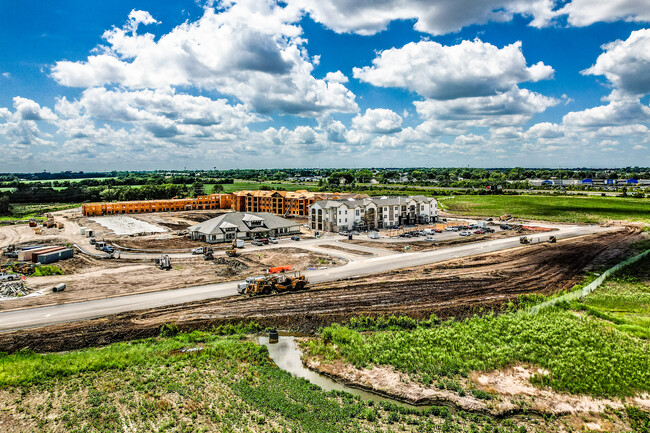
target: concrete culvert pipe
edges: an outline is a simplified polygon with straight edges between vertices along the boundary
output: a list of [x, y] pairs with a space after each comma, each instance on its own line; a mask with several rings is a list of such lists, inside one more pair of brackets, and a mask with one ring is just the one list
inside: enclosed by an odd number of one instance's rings
[[65, 290], [66, 286], [66, 284], [64, 283], [62, 283], [52, 288], [52, 292], [60, 292]]

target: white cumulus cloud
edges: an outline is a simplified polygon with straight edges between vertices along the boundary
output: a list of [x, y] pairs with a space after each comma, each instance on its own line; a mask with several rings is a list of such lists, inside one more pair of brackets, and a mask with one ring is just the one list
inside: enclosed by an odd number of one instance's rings
[[363, 115], [356, 116], [352, 121], [353, 127], [360, 131], [371, 133], [384, 134], [399, 132], [402, 126], [402, 117], [391, 110], [378, 108], [380, 109], [367, 109]]
[[132, 89], [158, 89], [172, 87], [193, 87], [217, 91], [234, 97], [261, 113], [275, 112], [302, 115], [313, 115], [325, 112], [356, 112], [355, 95], [339, 82], [316, 79], [312, 75], [313, 68], [301, 37], [302, 30], [296, 23], [301, 13], [294, 8], [281, 6], [270, 0], [242, 0], [235, 3], [228, 3], [220, 12], [207, 7], [199, 21], [183, 23], [155, 41], [152, 34], [136, 34], [139, 23], [149, 24], [156, 21], [144, 11], [133, 11], [124, 28], [113, 28], [104, 34], [107, 45], [99, 48], [97, 53], [80, 62], [60, 61], [52, 67], [52, 75], [59, 84], [74, 87], [93, 87], [105, 85], [117, 85]]
[[399, 87], [408, 89], [426, 98], [443, 100], [467, 97], [487, 96], [510, 90], [512, 86], [522, 82], [535, 81], [551, 78], [554, 72], [553, 68], [540, 62], [530, 67], [526, 66], [526, 61], [521, 50], [521, 42], [516, 42], [501, 48], [479, 40], [467, 41], [448, 47], [432, 41], [421, 41], [381, 52], [373, 61], [373, 65], [354, 69], [354, 76], [362, 81], [383, 87]]

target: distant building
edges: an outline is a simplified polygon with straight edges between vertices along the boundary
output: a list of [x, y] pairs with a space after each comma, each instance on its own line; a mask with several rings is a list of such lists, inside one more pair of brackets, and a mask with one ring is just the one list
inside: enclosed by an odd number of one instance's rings
[[231, 212], [187, 228], [192, 239], [212, 243], [230, 242], [236, 239], [252, 239], [256, 237], [270, 237], [291, 235], [300, 233], [300, 223], [290, 220], [268, 213], [255, 213]]
[[403, 225], [425, 224], [437, 221], [438, 217], [437, 201], [433, 198], [422, 196], [412, 196], [402, 197], [376, 197], [360, 199], [336, 200], [324, 200], [316, 202], [310, 207], [309, 216], [309, 221], [311, 229], [338, 232], [342, 230], [372, 230]]

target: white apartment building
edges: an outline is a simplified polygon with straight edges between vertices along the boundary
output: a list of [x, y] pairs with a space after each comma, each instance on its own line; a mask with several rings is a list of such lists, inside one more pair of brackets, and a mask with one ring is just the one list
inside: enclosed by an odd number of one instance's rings
[[425, 224], [438, 221], [437, 201], [433, 198], [421, 196], [375, 197], [353, 200], [322, 200], [310, 205], [309, 218], [310, 227], [315, 230], [331, 231], [336, 232], [350, 230], [372, 230], [404, 225]]

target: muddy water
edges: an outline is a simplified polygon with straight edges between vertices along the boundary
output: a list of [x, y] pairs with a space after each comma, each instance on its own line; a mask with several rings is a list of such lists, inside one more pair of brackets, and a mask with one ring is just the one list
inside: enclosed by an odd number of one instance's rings
[[310, 382], [321, 387], [324, 391], [344, 391], [351, 394], [359, 396], [364, 400], [371, 400], [376, 402], [387, 401], [401, 406], [417, 408], [423, 408], [426, 406], [414, 406], [369, 392], [344, 385], [324, 375], [320, 374], [305, 367], [301, 360], [301, 352], [296, 343], [294, 335], [280, 335], [278, 343], [270, 344], [268, 336], [258, 336], [258, 343], [267, 347], [271, 358], [279, 368], [289, 372], [295, 376], [307, 379]]

